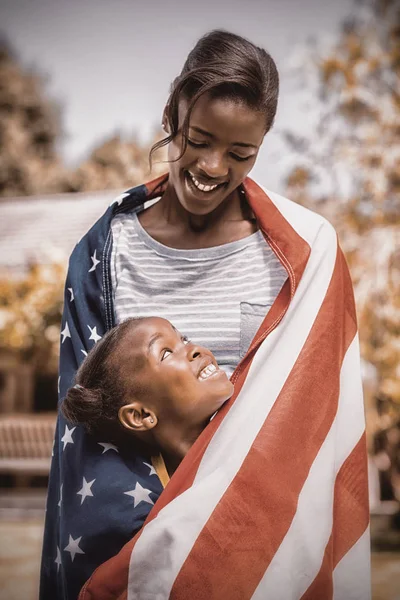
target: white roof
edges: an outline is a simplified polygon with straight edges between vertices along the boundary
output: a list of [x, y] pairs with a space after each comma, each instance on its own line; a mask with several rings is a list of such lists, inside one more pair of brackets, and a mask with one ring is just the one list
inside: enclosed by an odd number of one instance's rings
[[75, 193], [0, 199], [0, 269], [8, 268], [16, 273], [25, 271], [29, 262], [36, 261], [43, 264], [49, 263], [56, 259], [67, 260], [75, 245], [104, 212], [120, 191], [107, 191], [98, 192]]

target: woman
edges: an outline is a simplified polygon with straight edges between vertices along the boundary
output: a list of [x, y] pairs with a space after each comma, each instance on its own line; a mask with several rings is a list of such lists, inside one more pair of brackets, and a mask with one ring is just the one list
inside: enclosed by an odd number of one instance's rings
[[[83, 593], [89, 597], [176, 598], [309, 598], [350, 597], [349, 587], [362, 587], [357, 597], [366, 598], [368, 562], [366, 471], [363, 415], [354, 306], [350, 279], [332, 227], [323, 218], [263, 189], [247, 177], [276, 113], [279, 80], [274, 62], [266, 52], [237, 35], [215, 30], [198, 41], [174, 83], [162, 118], [167, 137], [155, 147], [168, 143], [169, 174], [120, 196], [77, 246], [72, 256], [67, 281], [61, 345], [60, 398], [65, 394], [85, 353], [113, 324], [131, 316], [160, 316], [173, 321], [176, 327], [209, 348], [235, 384], [235, 393], [192, 446], [154, 508], [162, 487], [151, 466], [137, 456], [128, 456], [111, 444], [95, 442], [59, 417], [50, 483], [42, 569], [41, 598], [76, 598], [79, 588], [95, 568], [122, 549], [118, 556], [99, 568]], [[151, 513], [138, 538], [130, 539]]]

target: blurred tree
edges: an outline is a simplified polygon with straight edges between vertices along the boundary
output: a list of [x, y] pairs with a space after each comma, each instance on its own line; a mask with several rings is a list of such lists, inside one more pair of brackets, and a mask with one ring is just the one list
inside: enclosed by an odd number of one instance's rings
[[35, 263], [31, 264], [26, 274], [17, 280], [11, 273], [0, 272], [0, 352], [8, 352], [18, 356], [22, 361], [31, 363], [38, 373], [57, 373], [60, 332], [60, 326], [63, 303], [63, 283], [66, 273], [66, 260], [58, 260], [45, 265]]
[[[343, 219], [359, 233], [376, 225], [400, 223], [400, 9], [396, 0], [365, 0], [357, 3], [356, 15], [344, 22], [338, 42], [327, 50], [315, 40], [302, 52], [297, 52], [289, 67], [291, 74], [303, 86], [303, 95], [309, 97], [304, 106], [304, 122], [310, 127], [305, 135], [284, 131], [285, 140], [294, 152], [288, 163], [287, 182], [291, 193], [304, 203], [324, 211], [338, 223]], [[317, 116], [314, 124], [312, 114]]]
[[326, 216], [336, 227], [349, 263], [355, 287], [358, 312], [362, 357], [377, 369], [377, 394], [385, 406], [385, 411], [375, 411], [376, 421], [371, 428], [376, 431], [390, 427], [397, 421], [400, 408], [400, 8], [396, 0], [364, 0], [358, 2], [354, 16], [345, 22], [335, 43], [324, 47], [323, 40], [311, 41], [307, 48], [299, 49], [289, 64], [289, 71], [298, 90], [303, 113], [302, 124], [308, 128], [306, 133], [283, 132], [283, 136], [290, 149], [285, 169], [288, 196]]
[[[45, 80], [41, 75], [23, 67], [9, 45], [0, 40], [0, 196], [19, 196], [62, 192], [85, 191], [126, 188], [131, 187], [166, 171], [165, 158], [165, 151], [158, 151], [150, 174], [148, 158], [150, 145], [141, 145], [134, 139], [125, 139], [119, 135], [114, 135], [99, 144], [83, 162], [74, 170], [67, 170], [59, 155], [58, 146], [61, 136], [61, 111], [56, 102], [46, 98]], [[157, 131], [156, 135], [160, 138], [161, 132]]]
[[151, 145], [143, 146], [133, 139], [127, 140], [119, 135], [115, 135], [103, 142], [93, 150], [88, 159], [83, 162], [70, 176], [68, 182], [68, 191], [89, 191], [109, 189], [126, 189], [142, 183], [167, 171], [167, 167], [163, 160], [165, 160], [165, 150], [158, 151], [150, 173], [148, 157]]
[[46, 98], [44, 92], [44, 79], [38, 74], [22, 68], [13, 52], [3, 39], [0, 43], [0, 144], [1, 148], [0, 161], [0, 195], [5, 196], [25, 195], [59, 191], [65, 176], [65, 170], [57, 154], [56, 142], [60, 135], [60, 110], [54, 102]]

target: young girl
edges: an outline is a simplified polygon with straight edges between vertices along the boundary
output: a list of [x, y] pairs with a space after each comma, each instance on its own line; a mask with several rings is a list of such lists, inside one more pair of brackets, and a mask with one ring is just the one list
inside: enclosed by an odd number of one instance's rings
[[87, 431], [97, 437], [119, 445], [127, 445], [144, 456], [149, 456], [164, 486], [212, 416], [233, 393], [233, 386], [224, 371], [220, 369], [211, 351], [190, 341], [179, 333], [171, 323], [163, 318], [150, 317], [146, 318], [130, 318], [108, 332], [92, 349], [77, 372], [76, 385], [69, 389], [61, 405], [62, 412], [69, 423], [83, 425]]

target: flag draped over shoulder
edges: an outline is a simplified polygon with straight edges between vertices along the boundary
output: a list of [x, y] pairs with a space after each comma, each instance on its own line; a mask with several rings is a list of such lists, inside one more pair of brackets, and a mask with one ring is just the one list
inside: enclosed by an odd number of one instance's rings
[[197, 600], [366, 600], [370, 599], [369, 530], [365, 428], [356, 319], [352, 286], [348, 269], [334, 230], [325, 219], [282, 197], [264, 190], [249, 178], [243, 188], [264, 235], [290, 275], [233, 375], [235, 394], [208, 425], [180, 465], [150, 513], [143, 528], [115, 556], [99, 567], [81, 591], [80, 600], [148, 600], [152, 599]]

